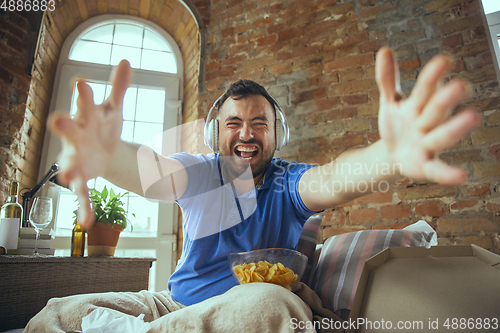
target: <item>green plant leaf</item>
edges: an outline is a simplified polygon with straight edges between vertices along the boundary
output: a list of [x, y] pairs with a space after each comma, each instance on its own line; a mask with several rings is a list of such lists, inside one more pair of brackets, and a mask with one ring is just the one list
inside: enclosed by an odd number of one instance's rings
[[115, 200], [113, 199], [117, 198], [117, 196], [112, 188], [111, 187], [110, 194], [111, 192], [110, 199], [111, 200]]
[[[108, 195], [108, 191], [106, 187], [105, 185], [101, 194], [101, 199], [102, 197], [103, 202], [106, 202]], [[111, 190], [112, 192], [112, 189]]]
[[[130, 193], [128, 192], [122, 193], [115, 193], [112, 187], [109, 192], [105, 185], [101, 193], [94, 188], [91, 189], [89, 194], [95, 214], [95, 222], [102, 222], [109, 225], [116, 223], [122, 226], [124, 230], [129, 224], [133, 232], [133, 226], [129, 219], [126, 218], [128, 213], [124, 207], [124, 203], [121, 199]], [[77, 210], [74, 211], [74, 225], [77, 221]], [[135, 217], [134, 213], [131, 214]]]

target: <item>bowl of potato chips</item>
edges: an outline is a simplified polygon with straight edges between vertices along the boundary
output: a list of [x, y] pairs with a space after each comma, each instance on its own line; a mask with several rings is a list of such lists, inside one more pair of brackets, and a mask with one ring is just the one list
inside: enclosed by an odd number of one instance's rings
[[279, 285], [291, 290], [294, 284], [299, 282], [305, 270], [307, 262], [307, 257], [298, 251], [282, 248], [271, 248], [244, 252], [234, 253], [230, 253], [228, 257], [231, 269], [239, 284], [243, 284], [255, 282], [265, 282]]

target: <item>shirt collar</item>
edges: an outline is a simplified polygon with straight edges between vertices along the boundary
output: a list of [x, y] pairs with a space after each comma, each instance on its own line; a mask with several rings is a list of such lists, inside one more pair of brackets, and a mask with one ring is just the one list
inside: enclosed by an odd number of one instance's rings
[[[274, 157], [273, 159], [269, 164], [263, 176], [259, 182], [256, 186], [257, 191], [258, 190], [262, 189], [270, 187], [269, 186], [269, 184], [266, 184], [266, 177], [271, 167], [274, 160]], [[216, 180], [221, 183], [223, 179], [222, 174], [221, 166], [219, 160], [219, 153], [216, 153], [216, 161], [217, 169], [215, 173], [214, 171], [214, 175], [213, 179]]]

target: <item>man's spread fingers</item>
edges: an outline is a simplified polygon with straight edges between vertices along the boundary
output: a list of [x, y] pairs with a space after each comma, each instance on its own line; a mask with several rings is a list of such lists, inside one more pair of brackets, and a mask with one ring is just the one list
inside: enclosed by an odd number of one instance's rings
[[448, 56], [442, 55], [438, 55], [429, 61], [429, 63], [425, 65], [418, 77], [415, 85], [411, 93], [409, 100], [413, 108], [420, 112], [423, 109], [437, 89], [438, 85], [444, 77], [452, 60]]
[[395, 60], [395, 56], [392, 50], [387, 47], [383, 47], [377, 52], [376, 59], [376, 80], [380, 93], [380, 98], [381, 102], [387, 102], [391, 101], [395, 98], [396, 90], [396, 75]]
[[63, 148], [61, 153], [58, 157], [58, 163], [61, 171], [58, 175], [58, 181], [64, 186], [69, 187], [69, 185], [77, 175], [80, 164], [77, 159], [78, 157], [75, 150], [74, 145], [70, 143], [63, 137], [62, 140]]
[[461, 138], [473, 130], [481, 124], [481, 117], [474, 109], [468, 109], [459, 113], [444, 123], [434, 129], [424, 136], [422, 140], [422, 144], [424, 148], [434, 153], [442, 151], [454, 145], [459, 142]]
[[448, 118], [452, 111], [460, 101], [464, 100], [467, 96], [468, 92], [467, 86], [465, 82], [458, 80], [453, 80], [437, 91], [432, 97], [424, 109], [416, 124], [419, 129], [425, 132], [428, 132], [442, 123]]
[[78, 214], [78, 220], [81, 225], [85, 227], [89, 227], [94, 223], [92, 209], [88, 192], [89, 191], [85, 180], [81, 176], [77, 176], [72, 182], [72, 186], [74, 186], [74, 190], [77, 195], [79, 203]]
[[110, 97], [114, 107], [120, 106], [123, 102], [123, 99], [126, 91], [132, 81], [133, 74], [129, 62], [126, 60], [122, 60], [117, 67], [114, 68], [111, 77], [110, 81], [112, 82], [112, 89]]
[[67, 113], [57, 112], [50, 116], [47, 123], [50, 131], [59, 136], [64, 138], [69, 141], [72, 142], [76, 141], [78, 137], [78, 128], [74, 120], [70, 118]]
[[77, 100], [77, 108], [76, 119], [85, 123], [90, 119], [95, 116], [95, 105], [94, 101], [93, 92], [90, 86], [84, 81], [79, 81], [77, 84], [78, 92], [79, 94]]
[[434, 160], [427, 162], [423, 165], [424, 173], [429, 180], [437, 182], [444, 185], [453, 185], [460, 184], [467, 180], [468, 176], [466, 172], [462, 169], [458, 167], [448, 165], [438, 159], [434, 159]]

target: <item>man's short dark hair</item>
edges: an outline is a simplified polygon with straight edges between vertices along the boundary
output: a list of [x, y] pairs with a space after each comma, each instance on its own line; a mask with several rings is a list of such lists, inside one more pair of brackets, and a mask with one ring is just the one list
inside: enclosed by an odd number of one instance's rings
[[276, 107], [274, 99], [270, 95], [264, 87], [257, 83], [251, 80], [245, 79], [240, 79], [232, 84], [221, 97], [218, 102], [216, 106], [219, 113], [221, 107], [228, 98], [231, 98], [235, 100], [239, 100], [251, 96], [260, 95], [266, 98], [270, 104], [273, 108], [276, 117]]

